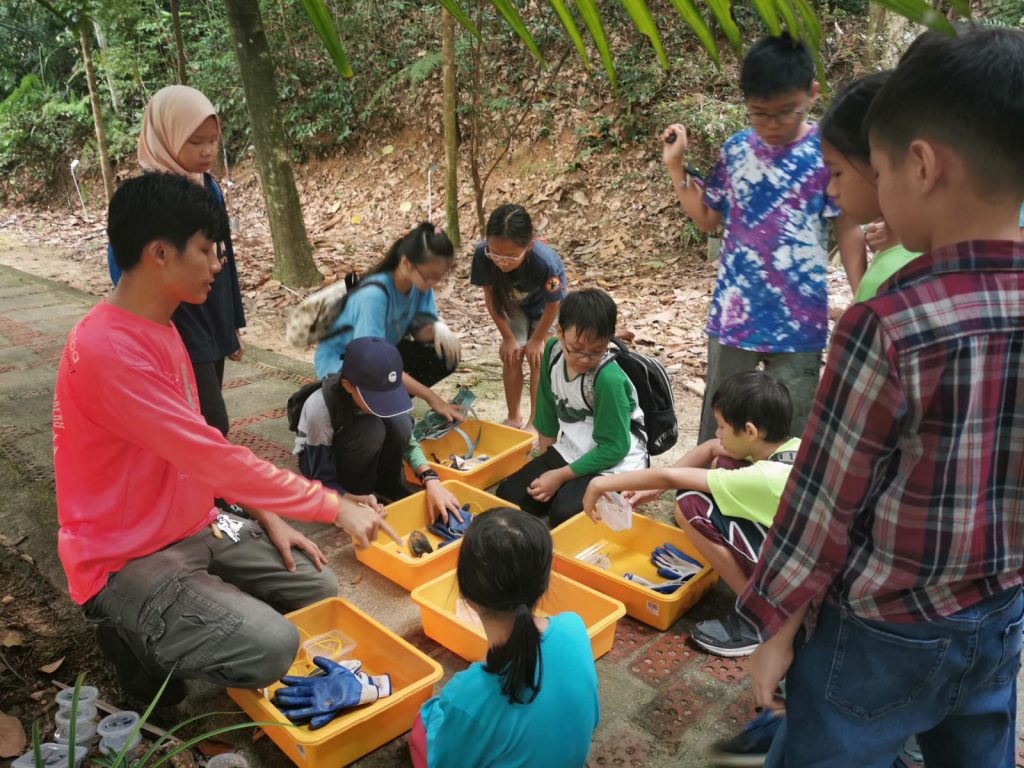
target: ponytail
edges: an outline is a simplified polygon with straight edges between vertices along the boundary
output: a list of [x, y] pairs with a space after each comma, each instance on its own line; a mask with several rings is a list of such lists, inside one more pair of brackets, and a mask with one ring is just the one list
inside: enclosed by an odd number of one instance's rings
[[457, 570], [457, 579], [461, 594], [482, 610], [513, 618], [512, 629], [504, 644], [489, 648], [484, 667], [486, 672], [498, 675], [502, 692], [512, 704], [533, 702], [541, 688], [543, 667], [541, 636], [534, 619], [534, 609], [548, 588], [552, 555], [552, 540], [546, 524], [538, 518], [516, 509], [502, 507], [473, 518], [460, 545]]
[[[531, 218], [523, 206], [512, 204], [505, 204], [494, 210], [489, 217], [485, 231], [486, 237], [500, 237], [511, 241], [525, 248], [535, 236]], [[522, 315], [522, 309], [514, 299], [512, 282], [508, 274], [495, 266], [495, 280], [492, 286], [492, 298], [496, 311], [507, 319]], [[528, 252], [527, 259], [531, 257]]]
[[[506, 642], [500, 646], [489, 648], [484, 669], [491, 674], [499, 674], [502, 694], [508, 697], [511, 703], [531, 703], [539, 693], [543, 666], [541, 651], [541, 634], [535, 623], [532, 607], [521, 603], [514, 610], [514, 622], [512, 630]], [[529, 696], [524, 701], [519, 695], [529, 689]]]
[[394, 241], [385, 257], [364, 275], [394, 272], [398, 268], [402, 255], [415, 265], [420, 265], [432, 258], [441, 258], [451, 262], [454, 256], [454, 248], [446, 233], [430, 222], [422, 222], [404, 235]]

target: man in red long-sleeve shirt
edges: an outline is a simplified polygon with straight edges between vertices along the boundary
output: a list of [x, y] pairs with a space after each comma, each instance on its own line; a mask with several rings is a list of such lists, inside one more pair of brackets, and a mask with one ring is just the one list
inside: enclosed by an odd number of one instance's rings
[[[335, 524], [365, 547], [382, 524], [382, 510], [373, 498], [345, 497], [261, 460], [244, 447], [232, 445], [201, 417], [189, 356], [170, 318], [180, 302], [202, 303], [220, 266], [214, 245], [227, 231], [226, 216], [204, 189], [181, 176], [151, 174], [127, 181], [115, 194], [109, 206], [108, 233], [124, 276], [111, 295], [92, 309], [70, 332], [58, 371], [53, 412], [55, 474], [59, 524], [58, 547], [72, 597], [97, 627], [100, 647], [115, 665], [123, 688], [132, 698], [149, 699], [173, 667], [175, 678], [165, 693], [165, 704], [185, 696], [184, 679], [201, 678], [224, 686], [259, 687], [278, 679], [293, 661], [298, 642], [297, 630], [280, 614], [337, 593], [337, 582], [318, 547], [276, 515]], [[216, 495], [250, 508], [253, 521], [219, 513], [213, 504]]]

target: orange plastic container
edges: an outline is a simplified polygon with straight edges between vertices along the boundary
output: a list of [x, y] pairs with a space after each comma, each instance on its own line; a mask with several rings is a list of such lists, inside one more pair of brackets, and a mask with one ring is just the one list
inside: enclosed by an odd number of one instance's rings
[[[434, 684], [443, 677], [443, 669], [438, 663], [355, 607], [340, 598], [328, 598], [287, 615], [298, 628], [303, 640], [334, 630], [340, 630], [356, 644], [348, 657], [361, 660], [366, 674], [390, 674], [392, 694], [373, 703], [352, 709], [318, 730], [310, 730], [307, 726], [265, 727], [266, 733], [296, 765], [311, 768], [336, 768], [347, 765], [411, 729], [420, 707], [432, 694]], [[255, 721], [272, 721], [287, 723], [287, 719], [270, 701], [280, 682], [264, 690], [228, 689], [228, 694]], [[306, 675], [315, 667], [301, 647], [289, 674]]]
[[[412, 591], [412, 598], [419, 606], [425, 634], [466, 660], [471, 662], [484, 660], [487, 649], [486, 637], [480, 624], [462, 619], [456, 614], [459, 597], [455, 571], [454, 570]], [[611, 650], [618, 620], [626, 613], [622, 603], [574, 581], [558, 573], [552, 572], [549, 589], [538, 605], [538, 614], [553, 615], [569, 611], [576, 613], [584, 620], [590, 638], [594, 660]]]
[[[536, 437], [533, 433], [490, 422], [468, 419], [460, 424], [459, 428], [472, 440], [476, 440], [479, 434], [479, 442], [474, 451], [474, 456], [487, 455], [489, 460], [467, 471], [461, 471], [437, 462], [435, 458], [445, 462], [450, 454], [464, 455], [467, 448], [465, 439], [454, 430], [438, 440], [423, 440], [420, 444], [428, 462], [443, 480], [453, 479], [481, 489], [488, 488], [503, 480], [524, 466]], [[406, 475], [411, 482], [419, 483], [411, 470], [406, 464]]]
[[[718, 581], [718, 575], [708, 566], [672, 594], [665, 595], [621, 578], [628, 571], [654, 582], [664, 581], [650, 561], [651, 551], [667, 542], [699, 561], [704, 560], [682, 530], [637, 514], [632, 515], [632, 528], [617, 532], [600, 523], [594, 524], [584, 513], [579, 513], [551, 531], [555, 549], [554, 570], [622, 602], [630, 616], [660, 630], [668, 629]], [[576, 559], [576, 555], [603, 540], [606, 544], [598, 550], [610, 559], [610, 570], [604, 570]]]
[[[387, 522], [405, 542], [412, 531], [418, 529], [426, 535], [435, 551], [418, 558], [413, 557], [407, 545], [399, 545], [383, 534], [366, 549], [355, 549], [358, 560], [409, 591], [455, 567], [457, 559], [458, 541], [439, 548], [441, 538], [426, 530], [428, 518], [426, 505], [425, 490], [420, 492], [387, 506]], [[462, 504], [470, 503], [470, 511], [475, 515], [499, 506], [513, 506], [495, 496], [459, 481], [447, 480], [442, 483]]]

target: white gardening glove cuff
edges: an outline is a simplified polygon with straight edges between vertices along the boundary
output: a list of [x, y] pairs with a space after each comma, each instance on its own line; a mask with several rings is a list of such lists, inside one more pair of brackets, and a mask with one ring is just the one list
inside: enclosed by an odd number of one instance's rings
[[460, 362], [462, 353], [460, 340], [448, 327], [444, 322], [438, 320], [433, 323], [434, 337], [434, 348], [439, 357], [443, 358], [449, 367], [453, 369]]

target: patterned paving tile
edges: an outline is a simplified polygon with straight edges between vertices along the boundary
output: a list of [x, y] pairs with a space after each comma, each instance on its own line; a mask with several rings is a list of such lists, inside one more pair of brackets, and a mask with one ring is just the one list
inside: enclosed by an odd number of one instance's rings
[[229, 431], [229, 439], [232, 443], [247, 447], [260, 457], [276, 465], [297, 472], [297, 459], [290, 451], [278, 444], [244, 429]]
[[659, 741], [673, 743], [677, 742], [686, 730], [693, 727], [705, 714], [719, 703], [720, 697], [713, 691], [694, 687], [688, 679], [682, 678], [662, 691], [638, 713], [636, 720]]
[[284, 417], [286, 414], [286, 408], [277, 408], [268, 410], [252, 415], [233, 420], [230, 425], [232, 429], [240, 428]]
[[643, 681], [656, 686], [675, 675], [684, 667], [704, 656], [687, 643], [688, 635], [682, 632], [669, 631], [664, 633], [641, 654], [637, 655], [629, 664], [629, 671]]
[[700, 662], [701, 670], [715, 679], [728, 684], [738, 683], [748, 676], [749, 657], [731, 658], [724, 658], [709, 654], [706, 659]]
[[611, 651], [605, 657], [617, 661], [627, 659], [660, 634], [657, 630], [626, 615], [619, 621], [616, 630], [614, 643]]
[[652, 743], [650, 735], [644, 732], [629, 728], [620, 728], [593, 746], [587, 764], [592, 768], [641, 768], [648, 764], [648, 756], [651, 751]]

